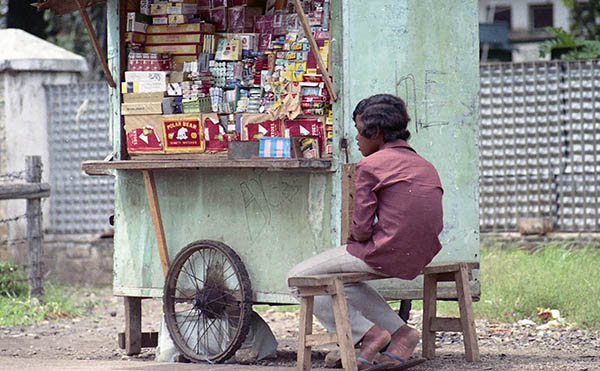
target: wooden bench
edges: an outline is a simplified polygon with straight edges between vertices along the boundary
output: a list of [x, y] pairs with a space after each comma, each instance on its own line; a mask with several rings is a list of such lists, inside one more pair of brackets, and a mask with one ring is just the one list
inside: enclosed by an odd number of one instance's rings
[[[367, 273], [340, 273], [293, 277], [288, 280], [289, 287], [295, 287], [301, 300], [297, 362], [297, 369], [301, 371], [311, 370], [311, 350], [313, 346], [337, 343], [340, 348], [340, 354], [344, 370], [355, 371], [357, 367], [351, 331], [348, 318], [347, 306], [343, 284], [370, 280], [385, 279], [389, 277]], [[439, 263], [430, 265], [424, 269], [423, 312], [423, 357], [430, 359], [435, 357], [435, 336], [437, 331], [453, 331], [462, 332], [467, 361], [474, 362], [479, 361], [479, 354], [472, 307], [472, 298], [469, 283], [471, 275], [471, 270], [479, 268], [479, 262], [462, 262], [460, 263]], [[336, 334], [312, 334], [314, 296], [331, 295], [336, 326]], [[460, 312], [460, 318], [442, 318], [436, 316], [437, 288], [437, 282], [451, 282], [455, 282]]]

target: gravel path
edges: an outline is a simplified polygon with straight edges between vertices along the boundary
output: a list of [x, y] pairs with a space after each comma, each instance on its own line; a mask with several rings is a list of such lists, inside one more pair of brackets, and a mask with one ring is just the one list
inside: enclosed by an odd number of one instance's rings
[[[565, 327], [559, 328], [544, 328], [531, 324], [507, 324], [476, 320], [482, 362], [475, 364], [465, 363], [461, 334], [451, 333], [439, 333], [436, 359], [417, 366], [415, 370], [600, 370], [600, 331], [583, 330]], [[97, 303], [92, 313], [85, 317], [55, 321], [45, 321], [35, 326], [18, 327], [0, 327], [0, 357], [30, 358], [66, 360], [119, 360], [146, 361], [155, 359], [153, 348], [145, 348], [140, 355], [129, 357], [117, 345], [116, 334], [124, 329], [124, 320], [122, 299], [111, 295], [109, 289], [98, 293], [86, 293], [86, 299]], [[277, 360], [261, 361], [259, 365], [269, 368], [295, 365], [295, 357], [298, 319], [296, 313], [277, 311], [268, 309], [260, 314], [270, 326], [279, 342]], [[143, 331], [158, 331], [162, 314], [160, 299], [143, 300]], [[321, 347], [313, 351], [313, 367], [318, 368], [324, 367], [324, 355], [333, 348]], [[421, 312], [412, 311], [410, 324], [420, 329]], [[414, 354], [420, 354], [420, 345]]]

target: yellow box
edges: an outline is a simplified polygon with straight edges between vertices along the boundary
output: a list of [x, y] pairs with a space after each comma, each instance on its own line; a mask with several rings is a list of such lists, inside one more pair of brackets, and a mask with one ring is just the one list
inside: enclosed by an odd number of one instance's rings
[[186, 15], [176, 14], [175, 15], [171, 14], [169, 15], [168, 16], [168, 24], [171, 25], [175, 24], [176, 25], [183, 24], [186, 22], [187, 18], [187, 16]]
[[136, 32], [126, 32], [125, 35], [125, 41], [131, 43], [138, 43], [142, 44], [146, 43], [146, 36], [144, 33]]
[[123, 103], [140, 103], [157, 102], [161, 102], [164, 96], [164, 92], [153, 92], [149, 93], [135, 93], [123, 94]]
[[130, 115], [143, 115], [158, 114], [162, 114], [162, 101], [160, 102], [149, 102], [129, 103], [125, 103], [121, 104], [121, 113], [123, 116]]
[[146, 31], [146, 35], [157, 34], [170, 34], [193, 33], [215, 33], [215, 26], [211, 24], [207, 23], [188, 23], [190, 24], [174, 25], [149, 25]]
[[146, 36], [145, 41], [146, 45], [153, 45], [176, 44], [202, 44], [203, 40], [203, 33], [197, 33], [195, 34], [155, 34]]
[[169, 4], [170, 3], [153, 3], [155, 4], [151, 4], [151, 6], [150, 11], [151, 15], [166, 15]]
[[146, 45], [144, 49], [148, 53], [169, 53], [175, 55], [197, 55], [199, 50], [199, 45], [194, 44], [190, 45], [173, 44], [171, 45], [154, 45], [152, 46]]

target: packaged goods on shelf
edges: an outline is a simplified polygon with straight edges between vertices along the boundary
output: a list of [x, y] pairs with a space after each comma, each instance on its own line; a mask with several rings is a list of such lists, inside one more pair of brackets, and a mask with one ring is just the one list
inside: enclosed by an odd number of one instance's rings
[[259, 157], [272, 158], [291, 158], [291, 142], [290, 138], [274, 137], [260, 137], [259, 153]]
[[[123, 99], [122, 113], [127, 132], [128, 148], [135, 153], [214, 152], [227, 150], [229, 143], [240, 140], [258, 142], [262, 137], [284, 139], [264, 141], [267, 146], [288, 143], [286, 155], [302, 158], [331, 157], [333, 138], [331, 103], [322, 72], [317, 65], [315, 52], [319, 53], [325, 64], [329, 64], [329, 12], [327, 0], [300, 0], [320, 50], [312, 51], [291, 0], [173, 0], [168, 1], [139, 1], [139, 9], [126, 15], [128, 33], [124, 35], [128, 54], [128, 62], [122, 87]], [[170, 122], [171, 126], [164, 126], [164, 119], [170, 118], [195, 117], [200, 121], [191, 132], [193, 124]], [[186, 139], [179, 132], [189, 131]], [[142, 118], [150, 120], [144, 124]]]

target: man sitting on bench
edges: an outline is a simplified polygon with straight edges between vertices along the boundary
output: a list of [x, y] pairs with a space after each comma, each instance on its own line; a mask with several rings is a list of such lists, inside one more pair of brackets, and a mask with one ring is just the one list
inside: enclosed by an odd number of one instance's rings
[[[347, 272], [367, 272], [410, 280], [414, 279], [442, 248], [438, 236], [443, 226], [442, 199], [443, 190], [437, 172], [431, 163], [422, 158], [405, 142], [411, 137], [407, 126], [410, 119], [407, 113], [405, 104], [400, 98], [386, 94], [378, 94], [362, 100], [355, 108], [353, 116], [358, 133], [356, 138], [359, 149], [364, 157], [356, 166], [355, 182], [356, 186], [351, 233], [346, 245], [325, 251], [302, 262], [290, 270], [288, 277]], [[354, 344], [362, 344], [357, 362], [359, 370], [377, 370], [392, 369], [405, 364], [418, 343], [420, 334], [404, 322], [377, 291], [365, 282], [345, 285], [350, 323]], [[330, 296], [316, 296], [314, 303], [314, 314], [329, 332], [335, 332], [335, 323]], [[386, 346], [386, 351], [379, 354]]]

